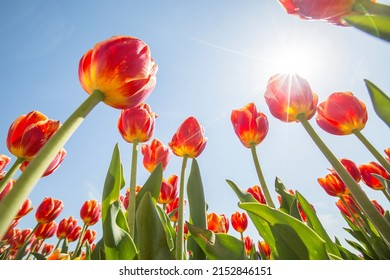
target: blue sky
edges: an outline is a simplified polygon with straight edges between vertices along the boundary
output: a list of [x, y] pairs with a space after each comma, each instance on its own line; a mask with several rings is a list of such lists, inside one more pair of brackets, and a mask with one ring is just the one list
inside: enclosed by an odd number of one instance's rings
[[[337, 91], [350, 91], [367, 104], [369, 120], [363, 133], [381, 152], [389, 146], [389, 129], [374, 113], [363, 79], [369, 79], [386, 92], [390, 92], [388, 73], [385, 69], [389, 56], [388, 44], [352, 28], [343, 28], [320, 22], [304, 21], [286, 14], [277, 1], [164, 1], [164, 5], [157, 1], [17, 1], [5, 0], [0, 3], [0, 32], [3, 42], [0, 46], [0, 64], [2, 92], [2, 108], [0, 116], [0, 153], [10, 155], [5, 144], [8, 128], [16, 117], [37, 109], [51, 118], [64, 121], [87, 96], [80, 85], [77, 74], [79, 59], [93, 45], [114, 35], [128, 35], [137, 37], [149, 44], [154, 58], [159, 67], [156, 89], [146, 101], [158, 115], [154, 137], [167, 144], [180, 124], [192, 114], [204, 125], [208, 143], [199, 160], [209, 211], [230, 215], [236, 211], [238, 200], [225, 181], [229, 178], [245, 189], [258, 183], [250, 152], [243, 147], [235, 135], [230, 120], [230, 111], [252, 102], [268, 116], [270, 127], [268, 135], [257, 150], [272, 197], [276, 200], [273, 183], [277, 175], [288, 188], [297, 189], [312, 203], [330, 235], [343, 239], [348, 236], [342, 228], [346, 225], [334, 204], [336, 200], [325, 193], [317, 182], [317, 178], [325, 176], [330, 165], [307, 135], [301, 125], [296, 123], [286, 124], [272, 117], [264, 101], [264, 93], [269, 76], [291, 69], [307, 79], [321, 102], [330, 94]], [[36, 208], [46, 195], [63, 200], [65, 207], [60, 218], [72, 215], [79, 218], [79, 209], [85, 200], [93, 198], [100, 199], [106, 173], [114, 144], [119, 143], [127, 181], [129, 177], [131, 146], [123, 141], [116, 126], [120, 111], [99, 103], [65, 146], [68, 153], [62, 165], [54, 174], [41, 180], [29, 196]], [[360, 164], [375, 160], [354, 136], [332, 136], [320, 130], [313, 119], [311, 123], [338, 157], [346, 157]], [[165, 174], [180, 174], [181, 159], [173, 156]], [[379, 193], [364, 187], [370, 198], [376, 199], [387, 209], [388, 204]], [[137, 182], [142, 185], [149, 174], [143, 169], [140, 155]], [[21, 226], [32, 227], [36, 224], [31, 213], [22, 221]], [[252, 227], [248, 233], [256, 240], [260, 239]], [[238, 236], [231, 228], [229, 233]]]

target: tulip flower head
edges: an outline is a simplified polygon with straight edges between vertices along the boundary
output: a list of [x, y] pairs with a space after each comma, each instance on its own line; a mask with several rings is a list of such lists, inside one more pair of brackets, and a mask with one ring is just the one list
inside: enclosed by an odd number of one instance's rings
[[52, 221], [58, 217], [62, 210], [64, 206], [63, 202], [60, 200], [54, 199], [50, 197], [46, 197], [37, 208], [35, 216], [38, 223], [48, 223]]
[[248, 220], [247, 216], [245, 212], [240, 213], [236, 211], [231, 217], [231, 222], [233, 227], [237, 232], [242, 233], [245, 231], [248, 225]]
[[178, 180], [178, 176], [176, 175], [171, 175], [167, 180], [163, 179], [160, 190], [160, 193], [158, 199], [158, 203], [163, 204], [167, 204], [171, 202], [177, 197], [178, 193], [178, 186], [177, 188]]
[[246, 254], [249, 256], [250, 256], [253, 246], [253, 240], [249, 237], [251, 236], [246, 236], [243, 241], [244, 242], [245, 250]]
[[331, 1], [327, 0], [279, 0], [280, 4], [284, 7], [287, 13], [294, 15], [306, 20], [320, 20], [328, 22], [332, 24], [341, 25], [348, 25], [342, 18], [345, 16], [353, 13], [352, 8], [356, 1], [357, 0], [335, 0]]
[[125, 109], [133, 107], [141, 103], [148, 97], [155, 87], [156, 83], [156, 75], [158, 67], [151, 55], [150, 50], [147, 44], [141, 40], [130, 36], [114, 36], [95, 45], [93, 49], [88, 50], [80, 60], [78, 73], [80, 82], [85, 91], [89, 94], [96, 90], [101, 91], [104, 95], [104, 102], [108, 105], [118, 109]]
[[390, 148], [388, 148], [383, 151], [385, 152], [387, 161], [390, 162]]
[[194, 117], [189, 117], [181, 124], [177, 131], [174, 135], [171, 141], [168, 145], [172, 150], [174, 154], [180, 157], [188, 156], [190, 158], [196, 158], [201, 154], [205, 147], [208, 139], [204, 135], [204, 127], [199, 124], [198, 120]]
[[124, 140], [132, 144], [135, 141], [141, 142], [145, 142], [149, 140], [152, 136], [154, 131], [155, 124], [155, 120], [157, 116], [151, 109], [149, 105], [145, 103], [142, 103], [138, 105], [129, 109], [123, 110], [122, 109], [120, 117], [118, 121], [118, 128], [121, 135]]
[[[356, 182], [359, 183], [361, 179], [361, 176], [360, 171], [357, 165], [352, 161], [348, 159], [344, 158], [339, 160], [341, 161], [340, 162]], [[339, 176], [335, 170], [334, 169], [330, 169], [330, 170], [335, 176]]]
[[262, 191], [260, 186], [256, 185], [252, 187], [247, 189], [247, 192], [251, 194], [258, 202], [262, 204], [266, 204], [266, 202], [265, 197]]
[[15, 219], [20, 219], [25, 216], [30, 212], [33, 210], [32, 203], [30, 199], [28, 198], [26, 198], [24, 202], [20, 208], [16, 216], [15, 215]]
[[210, 230], [214, 232], [215, 233], [227, 233], [229, 229], [229, 221], [224, 214], [219, 215], [213, 212], [207, 215], [208, 230]]
[[336, 202], [336, 205], [343, 214], [350, 219], [353, 223], [357, 223], [357, 219], [358, 221], [360, 218], [358, 213], [360, 210], [356, 203], [354, 201], [350, 196], [346, 195], [347, 196], [343, 196], [343, 201], [344, 199], [345, 203], [340, 199]]
[[321, 186], [328, 194], [332, 196], [339, 197], [348, 193], [347, 188], [345, 184], [340, 178], [340, 177], [332, 173], [327, 175], [323, 178], [318, 178], [317, 180], [318, 182]]
[[87, 242], [90, 244], [92, 244], [96, 238], [97, 233], [96, 232], [96, 231], [89, 229], [87, 230], [86, 230], [82, 240], [82, 243]]
[[317, 123], [322, 129], [331, 134], [338, 135], [347, 135], [352, 134], [354, 130], [361, 130], [364, 128], [368, 118], [366, 107], [364, 103], [357, 98], [350, 92], [337, 92], [330, 95], [327, 100], [319, 104], [316, 119]]
[[245, 147], [250, 148], [252, 144], [257, 145], [261, 143], [264, 139], [268, 132], [269, 125], [267, 117], [262, 113], [257, 111], [257, 109], [254, 103], [250, 103], [242, 108], [232, 111], [231, 116], [231, 120], [235, 132], [241, 142]]
[[0, 155], [0, 181], [4, 176], [5, 172], [4, 169], [8, 164], [10, 162], [11, 158], [5, 155], [1, 154]]
[[80, 210], [80, 216], [85, 225], [91, 226], [95, 224], [100, 220], [101, 216], [101, 206], [98, 202], [97, 200], [87, 200], [82, 206]]
[[47, 239], [55, 235], [57, 229], [57, 225], [55, 221], [51, 221], [47, 223], [43, 223], [39, 224], [34, 232], [34, 236], [39, 240], [43, 239]]
[[157, 139], [153, 139], [150, 144], [143, 144], [141, 147], [141, 151], [143, 155], [143, 164], [146, 170], [150, 172], [152, 172], [157, 166], [157, 165], [161, 163], [163, 171], [165, 170], [167, 166], [171, 156], [171, 152], [168, 146], [165, 146], [162, 142]]
[[38, 152], [49, 139], [60, 127], [60, 122], [49, 119], [44, 115], [37, 111], [33, 111], [28, 114], [19, 116], [11, 125], [8, 131], [6, 142], [8, 149], [15, 156], [27, 160], [33, 159]]
[[305, 79], [296, 74], [278, 74], [273, 76], [269, 79], [266, 91], [264, 95], [267, 104], [272, 115], [283, 122], [291, 122], [298, 121], [297, 115], [304, 114], [306, 119], [308, 120], [313, 117], [316, 111], [318, 96], [314, 93], [313, 93], [309, 84]]
[[68, 238], [68, 237], [72, 232], [77, 225], [77, 220], [70, 216], [69, 218], [65, 218], [60, 221], [56, 232], [56, 236], [60, 239]]
[[383, 207], [375, 200], [372, 200], [373, 205], [375, 206], [379, 213], [383, 216], [385, 215], [385, 211]]
[[[47, 168], [42, 176], [43, 177], [47, 176], [54, 172], [60, 165], [64, 159], [67, 153], [65, 149], [63, 148], [61, 148], [61, 149], [57, 155], [55, 157]], [[23, 172], [27, 167], [30, 162], [28, 161], [24, 161], [20, 167], [20, 170]]]
[[269, 245], [264, 241], [259, 241], [258, 243], [258, 247], [259, 251], [263, 253], [266, 257], [268, 259], [270, 259], [271, 254], [271, 250]]
[[367, 164], [363, 164], [359, 166], [359, 168], [362, 178], [363, 182], [369, 187], [375, 190], [384, 190], [385, 188], [381, 181], [374, 177], [372, 174], [376, 174], [388, 180], [390, 180], [390, 174], [379, 164], [375, 162], [370, 162]]

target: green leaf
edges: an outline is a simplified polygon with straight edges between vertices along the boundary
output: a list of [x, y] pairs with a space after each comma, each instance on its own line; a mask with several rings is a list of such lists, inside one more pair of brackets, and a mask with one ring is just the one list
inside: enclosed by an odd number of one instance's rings
[[[195, 158], [192, 161], [191, 170], [188, 179], [187, 188], [188, 200], [190, 212], [190, 220], [193, 225], [203, 228], [207, 228], [206, 213], [206, 205], [203, 187], [199, 166]], [[191, 258], [197, 260], [204, 260], [206, 257], [205, 253], [201, 249], [196, 242], [188, 241], [188, 248], [192, 253]]]
[[35, 260], [46, 260], [45, 256], [41, 254], [36, 252], [32, 252], [31, 254], [37, 259]]
[[280, 259], [300, 259], [304, 260], [309, 259], [314, 259], [318, 260], [325, 259], [329, 259], [329, 257], [326, 250], [325, 243], [314, 231], [303, 223], [283, 212], [258, 203], [240, 203], [239, 207], [254, 214], [268, 223], [272, 233], [277, 241], [275, 245], [278, 251]]
[[106, 177], [103, 191], [102, 204], [102, 219], [103, 223], [108, 213], [108, 209], [111, 203], [115, 202], [119, 199], [120, 191], [124, 186], [125, 182], [123, 174], [123, 166], [122, 166], [118, 144], [116, 144], [114, 149], [108, 171]]
[[238, 239], [232, 236], [225, 234], [216, 234], [212, 231], [195, 226], [188, 223], [187, 222], [187, 226], [191, 235], [197, 243], [202, 249], [206, 255], [210, 260], [243, 260], [247, 259], [244, 246], [242, 242]]
[[323, 226], [320, 221], [318, 217], [308, 201], [297, 191], [296, 194], [298, 200], [300, 204], [302, 209], [305, 213], [307, 217], [308, 221], [310, 221], [311, 226], [314, 231], [326, 242], [326, 247], [328, 252], [338, 257], [341, 257], [340, 253], [336, 245], [331, 239]]
[[276, 176], [275, 183], [275, 189], [277, 193], [281, 196], [281, 201], [280, 210], [286, 213], [289, 213], [292, 205], [295, 199], [295, 196], [289, 193], [284, 185], [281, 180], [277, 177]]
[[115, 201], [115, 202], [109, 205], [108, 212], [106, 218], [103, 222], [103, 237], [104, 243], [105, 253], [107, 260], [131, 260], [135, 258], [137, 254], [137, 250], [133, 241], [128, 232], [119, 226], [126, 224], [126, 217], [121, 209], [121, 205], [119, 201]]
[[138, 193], [136, 197], [136, 202], [137, 208], [145, 193], [149, 192], [154, 199], [154, 201], [157, 201], [159, 195], [163, 177], [163, 172], [161, 162], [153, 171], [150, 175], [145, 183]]
[[[278, 259], [278, 252], [275, 239], [268, 223], [256, 215], [253, 214], [249, 212], [248, 215], [255, 226], [260, 236], [264, 237], [263, 238], [271, 248], [271, 251], [275, 259]], [[255, 198], [249, 193], [245, 191], [240, 188], [233, 182], [229, 180], [226, 180], [229, 185], [233, 190], [236, 194], [240, 201], [241, 202], [248, 202], [257, 203], [259, 204]]]
[[390, 18], [385, 16], [373, 15], [350, 15], [343, 18], [345, 19], [349, 24], [363, 31], [383, 40], [390, 41]]
[[151, 195], [150, 192], [144, 194], [142, 199], [139, 204], [136, 214], [136, 238], [137, 248], [139, 248], [139, 258], [143, 260], [170, 260], [174, 259], [173, 255], [167, 243], [166, 233], [163, 226]]
[[176, 237], [176, 232], [172, 225], [168, 216], [166, 213], [160, 206], [156, 205], [156, 208], [159, 215], [160, 219], [162, 222], [163, 228], [164, 228], [168, 246], [169, 246], [169, 248], [172, 252], [174, 250]]
[[94, 260], [106, 260], [106, 258], [104, 250], [104, 241], [102, 237], [96, 244], [96, 245], [93, 251], [92, 250], [91, 259]]
[[[370, 95], [370, 97], [374, 107], [374, 109], [378, 116], [390, 127], [390, 98], [374, 84], [368, 80], [364, 79], [367, 88]], [[389, 20], [389, 30], [390, 28], [390, 18]]]
[[390, 193], [390, 180], [387, 179], [383, 177], [378, 174], [372, 174], [372, 176], [373, 176], [381, 182], [383, 186], [385, 186], [386, 191]]

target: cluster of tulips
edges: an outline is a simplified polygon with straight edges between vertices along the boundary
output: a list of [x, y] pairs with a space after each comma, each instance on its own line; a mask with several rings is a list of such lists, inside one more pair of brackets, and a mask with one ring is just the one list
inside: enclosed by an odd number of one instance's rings
[[[0, 156], [0, 259], [197, 259], [390, 259], [390, 214], [378, 202], [369, 198], [360, 185], [361, 180], [370, 188], [381, 191], [390, 202], [390, 148], [380, 153], [361, 132], [369, 118], [365, 104], [350, 92], [335, 92], [318, 105], [318, 97], [312, 90], [307, 80], [297, 74], [277, 74], [270, 77], [264, 95], [265, 101], [272, 116], [284, 122], [299, 122], [331, 165], [330, 174], [318, 179], [319, 184], [328, 194], [338, 198], [336, 204], [349, 226], [348, 230], [356, 241], [347, 241], [360, 255], [342, 246], [338, 239], [332, 240], [316, 215], [314, 206], [309, 203], [298, 190], [287, 189], [278, 177], [275, 182], [279, 205], [275, 204], [262, 171], [256, 148], [267, 136], [269, 125], [266, 114], [259, 112], [253, 102], [232, 111], [231, 118], [233, 129], [242, 145], [251, 151], [259, 184], [244, 191], [230, 180], [226, 180], [239, 199], [239, 207], [246, 212], [235, 212], [230, 216], [208, 212], [201, 174], [196, 158], [204, 152], [207, 142], [204, 128], [193, 115], [183, 121], [167, 145], [153, 136], [157, 115], [145, 101], [155, 87], [158, 67], [147, 44], [138, 38], [126, 36], [115, 36], [99, 43], [85, 53], [80, 60], [78, 73], [81, 86], [90, 95], [63, 124], [35, 111], [19, 117], [10, 125], [6, 142], [9, 151], [16, 159], [8, 171], [3, 170], [12, 159], [5, 155]], [[80, 211], [81, 227], [73, 217], [63, 218], [59, 223], [55, 222], [64, 206], [61, 201], [48, 197], [37, 208], [35, 215], [37, 226], [33, 229], [17, 229], [18, 221], [34, 209], [28, 196], [40, 178], [52, 174], [66, 157], [64, 145], [92, 109], [101, 102], [120, 110], [118, 129], [124, 140], [132, 145], [130, 180], [126, 185], [118, 145], [114, 148], [100, 202], [93, 200], [86, 201]], [[368, 1], [333, 1], [329, 10], [327, 1], [291, 1], [279, 1], [287, 11], [306, 19], [320, 19], [341, 25], [351, 21], [349, 16], [365, 16], [376, 8], [380, 10], [384, 6]], [[314, 117], [319, 128], [333, 135], [355, 135], [374, 156], [375, 161], [358, 165], [351, 160], [337, 158], [326, 145], [309, 122]], [[389, 117], [382, 113], [390, 107], [389, 98], [371, 82], [365, 81], [378, 116], [389, 126]], [[164, 176], [164, 172], [173, 154], [183, 160], [179, 175]], [[143, 167], [151, 174], [143, 185], [137, 185], [138, 150], [141, 145]], [[244, 235], [250, 219], [261, 236], [253, 238]], [[99, 222], [102, 226], [103, 237], [95, 242], [96, 232], [88, 228]], [[230, 224], [240, 235], [240, 239], [228, 234]], [[56, 234], [58, 241], [56, 245], [44, 243]], [[14, 178], [19, 168], [22, 172], [18, 178]], [[369, 7], [362, 13], [361, 4]], [[70, 249], [70, 242], [75, 242], [75, 246]], [[184, 218], [185, 208], [189, 219]], [[191, 167], [187, 174], [190, 159]]]

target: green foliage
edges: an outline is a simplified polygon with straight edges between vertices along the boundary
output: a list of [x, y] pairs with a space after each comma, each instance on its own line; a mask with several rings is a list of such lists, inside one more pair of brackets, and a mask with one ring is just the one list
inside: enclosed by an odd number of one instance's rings
[[[374, 107], [374, 109], [378, 116], [390, 127], [390, 98], [381, 90], [374, 84], [368, 80], [364, 80]], [[389, 30], [390, 28], [390, 18], [389, 20]]]
[[152, 201], [156, 202], [158, 198], [160, 191], [163, 175], [162, 165], [160, 163], [153, 171], [138, 193], [136, 197], [136, 202], [137, 208], [145, 193], [149, 192], [154, 200]]
[[348, 23], [356, 28], [372, 35], [383, 40], [390, 41], [390, 18], [386, 16], [378, 15], [361, 15], [357, 14], [355, 15], [350, 15], [343, 18], [348, 22]]

